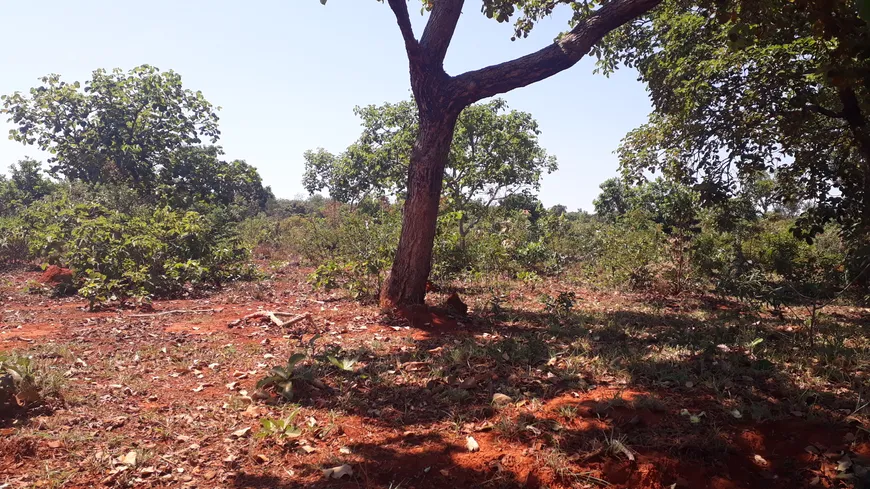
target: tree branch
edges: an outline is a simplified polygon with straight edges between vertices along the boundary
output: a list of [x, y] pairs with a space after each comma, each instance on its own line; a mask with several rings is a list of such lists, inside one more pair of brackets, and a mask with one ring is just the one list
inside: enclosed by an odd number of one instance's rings
[[814, 104], [809, 104], [804, 107], [807, 111], [814, 112], [831, 118], [844, 119], [844, 113], [834, 111], [830, 109]]
[[534, 53], [507, 62], [462, 74], [453, 78], [453, 88], [462, 104], [471, 104], [481, 99], [529, 85], [554, 75], [571, 67], [587, 54], [593, 45], [599, 41], [612, 30], [657, 6], [663, 0], [615, 0], [601, 7], [554, 43]]
[[442, 64], [446, 55], [447, 50], [454, 35], [456, 26], [461, 15], [464, 0], [437, 0], [434, 4], [427, 24], [421, 37], [420, 44], [429, 61], [435, 63]]
[[394, 13], [401, 33], [404, 40], [407, 53], [410, 60], [419, 56], [419, 44], [414, 35], [409, 16], [407, 5], [407, 0], [388, 0], [389, 6]]

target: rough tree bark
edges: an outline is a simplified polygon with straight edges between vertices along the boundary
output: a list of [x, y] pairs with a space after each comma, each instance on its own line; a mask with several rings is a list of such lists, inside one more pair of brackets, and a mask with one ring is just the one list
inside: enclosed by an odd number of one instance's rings
[[443, 62], [464, 5], [464, 0], [435, 0], [428, 22], [419, 41], [415, 38], [408, 13], [407, 0], [388, 0], [403, 38], [408, 56], [411, 85], [420, 116], [420, 129], [412, 153], [400, 241], [390, 273], [382, 290], [381, 305], [386, 308], [423, 303], [430, 271], [443, 174], [447, 161], [457, 118], [464, 108], [480, 100], [540, 81], [573, 66], [607, 33], [657, 6], [663, 0], [614, 0], [600, 8], [553, 44], [521, 58], [452, 77], [443, 70]]

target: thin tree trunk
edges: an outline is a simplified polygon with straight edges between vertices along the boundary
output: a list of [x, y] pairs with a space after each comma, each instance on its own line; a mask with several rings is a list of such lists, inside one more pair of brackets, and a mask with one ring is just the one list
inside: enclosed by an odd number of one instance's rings
[[407, 198], [404, 205], [402, 232], [390, 274], [383, 289], [380, 302], [382, 307], [423, 303], [429, 274], [431, 270], [433, 249], [444, 169], [447, 162], [457, 115], [439, 114], [427, 117], [421, 114], [420, 130], [411, 155]]
[[466, 235], [468, 231], [465, 226], [466, 221], [467, 219], [465, 211], [462, 211], [462, 216], [460, 217], [459, 224], [460, 249], [464, 251], [466, 247]]
[[602, 6], [553, 43], [531, 54], [509, 61], [451, 77], [443, 70], [443, 62], [465, 2], [461, 0], [440, 0], [433, 2], [429, 19], [419, 41], [415, 38], [408, 10], [407, 0], [387, 0], [395, 16], [408, 54], [411, 86], [420, 114], [420, 130], [411, 156], [408, 185], [408, 195], [405, 203], [401, 236], [392, 268], [381, 293], [381, 305], [386, 308], [424, 303], [426, 284], [431, 267], [432, 255], [443, 176], [458, 115], [467, 106], [480, 100], [543, 80], [575, 65], [608, 32], [657, 6], [663, 0], [614, 0]]

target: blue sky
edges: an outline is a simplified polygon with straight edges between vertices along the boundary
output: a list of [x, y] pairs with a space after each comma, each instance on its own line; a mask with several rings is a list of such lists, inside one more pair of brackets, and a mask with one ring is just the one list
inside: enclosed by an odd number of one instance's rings
[[[2, 0], [4, 47], [0, 52], [0, 94], [24, 91], [38, 83], [37, 78], [50, 73], [60, 73], [65, 80], [86, 80], [94, 68], [129, 68], [146, 63], [181, 73], [186, 87], [202, 91], [208, 100], [221, 107], [221, 143], [230, 159], [240, 158], [255, 166], [279, 198], [305, 193], [300, 183], [304, 150], [322, 147], [338, 153], [359, 136], [359, 123], [352, 113], [353, 106], [398, 101], [410, 95], [407, 65], [400, 36], [389, 7], [374, 0], [330, 0], [325, 8], [316, 0], [264, 0], [255, 2], [186, 0], [153, 0], [145, 3], [96, 0], [27, 2]], [[540, 199], [548, 206], [559, 204], [590, 210], [600, 182], [616, 174], [618, 164], [613, 153], [625, 132], [644, 122], [650, 109], [645, 91], [632, 70], [623, 70], [609, 78], [593, 74], [594, 59], [584, 59], [577, 66], [552, 78], [504, 95], [512, 108], [531, 112], [540, 123], [542, 145], [559, 159], [560, 170], [544, 179]], [[511, 26], [489, 20], [479, 13], [479, 1], [468, 0], [445, 64], [448, 73], [455, 74], [517, 57], [544, 46], [567, 27], [565, 15], [558, 15], [542, 23], [528, 39], [510, 42]], [[38, 150], [0, 137], [0, 166], [4, 169], [26, 155], [41, 158]], [[425, 20], [411, 0], [412, 15], [418, 37]], [[0, 120], [3, 137], [11, 126]]]

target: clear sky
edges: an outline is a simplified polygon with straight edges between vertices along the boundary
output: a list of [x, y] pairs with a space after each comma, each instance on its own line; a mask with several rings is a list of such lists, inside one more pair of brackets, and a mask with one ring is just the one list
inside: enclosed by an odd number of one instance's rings
[[[359, 136], [359, 123], [352, 112], [353, 106], [398, 101], [410, 95], [406, 59], [398, 30], [389, 7], [374, 0], [331, 0], [323, 7], [318, 0], [262, 0], [256, 1], [154, 0], [143, 2], [42, 0], [38, 1], [0, 0], [4, 47], [0, 52], [0, 94], [24, 91], [37, 84], [40, 76], [57, 72], [67, 81], [88, 79], [95, 68], [130, 68], [145, 63], [182, 74], [185, 87], [202, 91], [208, 100], [221, 107], [221, 142], [229, 159], [244, 159], [257, 168], [278, 197], [291, 197], [304, 192], [301, 183], [304, 150], [322, 147], [337, 153]], [[544, 179], [540, 198], [548, 206], [560, 204], [590, 210], [600, 182], [616, 174], [617, 162], [613, 152], [626, 132], [644, 122], [651, 107], [643, 87], [632, 70], [624, 70], [609, 78], [593, 74], [594, 59], [584, 59], [575, 67], [545, 81], [504, 95], [512, 108], [531, 112], [540, 124], [542, 145], [558, 158], [560, 169]], [[510, 42], [511, 27], [485, 18], [479, 11], [479, 0], [468, 0], [445, 63], [448, 73], [455, 74], [517, 57], [542, 47], [567, 28], [566, 17], [559, 15], [542, 23], [528, 39]], [[27, 155], [42, 159], [38, 150], [4, 138], [11, 125], [0, 120], [0, 169]], [[411, 0], [410, 7], [418, 38], [426, 19], [417, 14], [417, 1]]]

